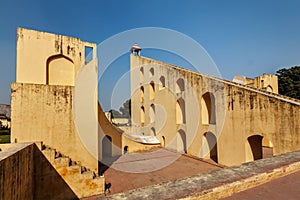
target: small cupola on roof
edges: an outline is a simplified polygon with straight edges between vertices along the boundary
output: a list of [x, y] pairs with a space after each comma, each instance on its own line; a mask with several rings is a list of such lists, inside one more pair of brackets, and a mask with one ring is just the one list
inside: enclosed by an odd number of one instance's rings
[[136, 55], [140, 56], [140, 51], [143, 49], [136, 43], [131, 47], [130, 51], [132, 51], [130, 52]]

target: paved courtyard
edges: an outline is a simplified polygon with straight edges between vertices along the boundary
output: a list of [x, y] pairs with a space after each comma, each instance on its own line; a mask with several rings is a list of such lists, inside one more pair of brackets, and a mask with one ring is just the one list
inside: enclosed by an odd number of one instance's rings
[[[111, 183], [110, 193], [107, 195], [123, 192], [137, 188], [148, 186], [171, 180], [173, 180], [189, 176], [214, 170], [222, 168], [209, 160], [202, 160], [185, 155], [180, 154], [163, 148], [159, 148], [148, 152], [138, 153], [131, 153], [123, 155], [108, 168], [104, 173], [106, 183]], [[96, 199], [96, 197], [92, 197], [88, 200]]]

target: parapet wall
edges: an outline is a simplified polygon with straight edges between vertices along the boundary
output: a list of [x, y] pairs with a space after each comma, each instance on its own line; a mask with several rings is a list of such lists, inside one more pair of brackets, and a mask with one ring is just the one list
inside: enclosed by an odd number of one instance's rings
[[10, 148], [0, 152], [0, 189], [0, 199], [55, 199], [59, 200], [68, 199], [78, 199], [77, 197], [52, 166], [34, 143], [20, 143]]

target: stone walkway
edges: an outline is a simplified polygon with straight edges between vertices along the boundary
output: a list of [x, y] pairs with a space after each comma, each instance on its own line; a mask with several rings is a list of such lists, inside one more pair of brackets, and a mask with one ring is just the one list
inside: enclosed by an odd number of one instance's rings
[[271, 181], [253, 188], [234, 194], [229, 197], [221, 199], [223, 200], [254, 200], [252, 199], [259, 200], [265, 200], [269, 199], [276, 200], [299, 200], [300, 198], [300, 171], [293, 173], [277, 179]]
[[[163, 182], [177, 179], [193, 175], [218, 169], [222, 168], [209, 160], [202, 160], [185, 155], [184, 155], [161, 148], [149, 152], [137, 153], [132, 153], [126, 154], [119, 158], [110, 168], [105, 171], [104, 175], [107, 183], [111, 183], [110, 193], [107, 195], [110, 195], [127, 191], [138, 188], [156, 184]], [[92, 200], [96, 199], [103, 196], [98, 196], [85, 199]]]

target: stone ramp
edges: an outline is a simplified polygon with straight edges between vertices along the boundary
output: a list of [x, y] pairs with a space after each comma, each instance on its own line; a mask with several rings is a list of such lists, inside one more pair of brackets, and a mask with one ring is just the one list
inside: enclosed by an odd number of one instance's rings
[[47, 146], [42, 146], [42, 152], [50, 163], [51, 163], [56, 170], [69, 186], [79, 198], [100, 194], [104, 193], [104, 177], [101, 177], [91, 170], [83, 166], [79, 162], [73, 161], [67, 156], [63, 155], [56, 150]]

